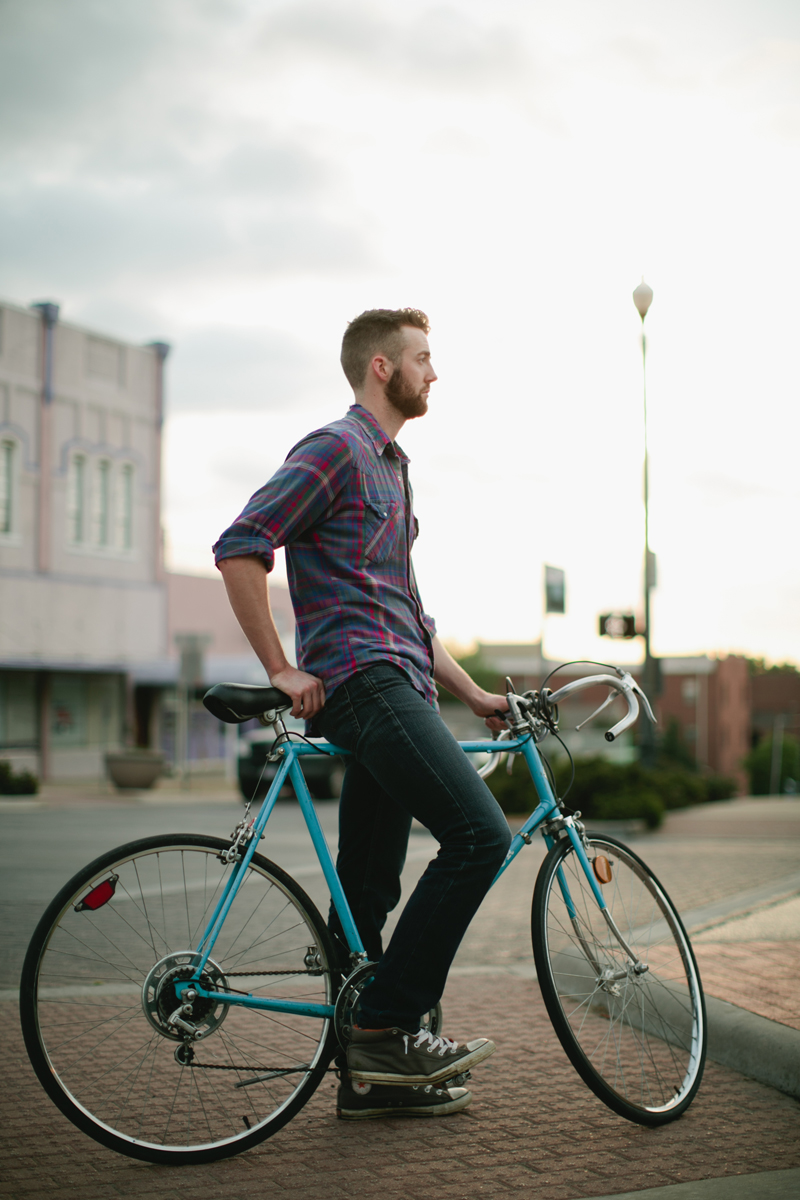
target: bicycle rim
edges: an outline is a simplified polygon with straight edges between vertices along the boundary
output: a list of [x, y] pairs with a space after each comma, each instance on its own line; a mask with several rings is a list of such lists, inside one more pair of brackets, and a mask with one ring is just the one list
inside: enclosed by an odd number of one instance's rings
[[606, 905], [619, 931], [645, 970], [638, 970], [603, 917], [572, 845], [565, 839], [556, 844], [545, 859], [537, 879], [532, 908], [532, 936], [535, 961], [543, 998], [561, 1044], [584, 1082], [614, 1111], [635, 1122], [652, 1126], [673, 1120], [682, 1114], [695, 1096], [702, 1076], [706, 1049], [705, 1007], [699, 975], [688, 937], [667, 893], [639, 857], [614, 839], [589, 834], [590, 859], [599, 854], [611, 861], [612, 881], [601, 886]]
[[[204, 1031], [188, 1052], [180, 1031], [167, 1024], [171, 1009], [179, 1004], [172, 984], [192, 971], [194, 952], [232, 869], [218, 856], [230, 843], [197, 835], [173, 835], [129, 844], [96, 860], [61, 890], [40, 922], [25, 959], [20, 997], [23, 1032], [33, 1066], [52, 1099], [78, 1127], [112, 1149], [153, 1162], [204, 1162], [238, 1153], [280, 1129], [308, 1099], [323, 1076], [332, 1052], [331, 1021], [319, 1018], [253, 1010], [200, 1000], [192, 1018]], [[256, 854], [213, 948], [205, 976], [212, 988], [331, 1005], [335, 987], [329, 936], [318, 912], [300, 887], [278, 867]], [[81, 902], [103, 900], [110, 888], [113, 894], [96, 908], [75, 909]]]

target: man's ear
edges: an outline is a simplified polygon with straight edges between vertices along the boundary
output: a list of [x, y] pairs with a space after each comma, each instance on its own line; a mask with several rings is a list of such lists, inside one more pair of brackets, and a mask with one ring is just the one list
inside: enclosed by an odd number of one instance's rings
[[392, 375], [394, 368], [394, 364], [386, 355], [374, 355], [370, 363], [370, 370], [378, 380], [382, 384], [386, 383]]

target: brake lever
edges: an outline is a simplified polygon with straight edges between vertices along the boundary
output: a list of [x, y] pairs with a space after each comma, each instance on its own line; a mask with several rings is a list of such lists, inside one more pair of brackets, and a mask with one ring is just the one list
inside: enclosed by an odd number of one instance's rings
[[647, 716], [653, 725], [658, 723], [647, 697], [639, 685], [634, 680], [631, 685], [632, 689], [640, 699], [642, 703]]
[[611, 703], [616, 699], [618, 693], [610, 689], [608, 696], [594, 712], [582, 722], [575, 727], [576, 731], [580, 730], [591, 721]]

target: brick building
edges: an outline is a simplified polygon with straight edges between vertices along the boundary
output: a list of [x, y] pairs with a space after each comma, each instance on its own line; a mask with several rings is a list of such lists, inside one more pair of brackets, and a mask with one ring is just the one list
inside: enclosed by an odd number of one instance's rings
[[718, 772], [736, 779], [742, 792], [747, 791], [748, 781], [741, 763], [751, 747], [752, 715], [751, 679], [747, 659], [737, 656], [714, 658], [699, 656], [683, 658], [666, 658], [661, 660], [662, 690], [656, 701], [656, 710], [663, 738], [672, 723], [680, 742], [700, 769]]

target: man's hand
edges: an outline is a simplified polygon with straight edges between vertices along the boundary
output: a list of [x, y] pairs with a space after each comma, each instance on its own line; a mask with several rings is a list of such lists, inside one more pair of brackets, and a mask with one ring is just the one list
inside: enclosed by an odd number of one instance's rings
[[270, 675], [270, 683], [291, 697], [293, 701], [291, 715], [296, 718], [311, 719], [321, 710], [325, 702], [325, 693], [323, 683], [319, 678], [288, 665], [286, 667]]
[[491, 731], [500, 732], [509, 728], [504, 720], [495, 715], [497, 711], [508, 712], [508, 706], [505, 696], [483, 692], [476, 702], [468, 705], [476, 715], [485, 718], [485, 724]]

